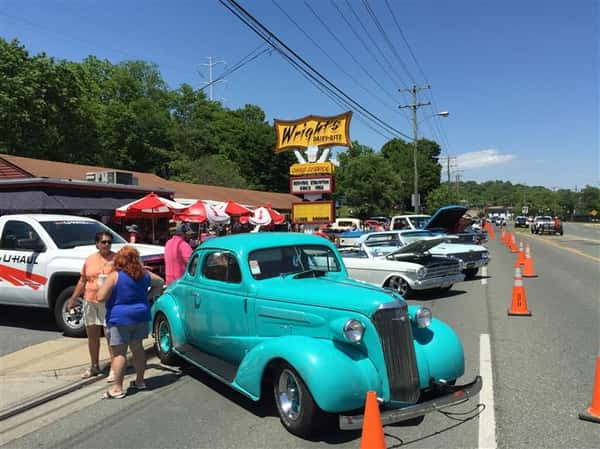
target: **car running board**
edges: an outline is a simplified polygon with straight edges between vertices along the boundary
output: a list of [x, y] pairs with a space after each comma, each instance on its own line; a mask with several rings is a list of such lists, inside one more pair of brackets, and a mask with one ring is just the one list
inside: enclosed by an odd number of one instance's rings
[[189, 344], [182, 344], [174, 347], [174, 351], [183, 358], [194, 365], [210, 374], [220, 378], [232, 384], [237, 374], [238, 367], [239, 366], [223, 360], [204, 352]]

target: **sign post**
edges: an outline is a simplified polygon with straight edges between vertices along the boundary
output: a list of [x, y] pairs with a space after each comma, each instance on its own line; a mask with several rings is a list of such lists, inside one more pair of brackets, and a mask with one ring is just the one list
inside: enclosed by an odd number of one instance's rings
[[[302, 225], [305, 232], [314, 232], [319, 229], [319, 225], [328, 224], [335, 220], [335, 206], [333, 200], [324, 198], [327, 194], [334, 193], [334, 179], [335, 165], [329, 161], [330, 147], [337, 146], [351, 146], [349, 130], [352, 113], [351, 111], [339, 115], [326, 117], [310, 115], [297, 120], [290, 121], [275, 119], [274, 124], [277, 136], [275, 153], [293, 149], [298, 163], [290, 166], [290, 193], [303, 196], [303, 202], [293, 203], [292, 208], [292, 223]], [[304, 148], [304, 155], [300, 150]]]

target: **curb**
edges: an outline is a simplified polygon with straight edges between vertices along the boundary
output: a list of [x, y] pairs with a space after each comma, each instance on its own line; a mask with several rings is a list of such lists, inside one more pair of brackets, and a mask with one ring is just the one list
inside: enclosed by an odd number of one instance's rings
[[[86, 379], [79, 380], [71, 384], [50, 391], [42, 394], [37, 397], [9, 407], [3, 410], [0, 410], [0, 422], [19, 414], [23, 413], [53, 400], [71, 393], [86, 386], [97, 382], [101, 380], [106, 379], [107, 375], [102, 375]], [[144, 350], [146, 357], [154, 353], [154, 345], [151, 345]], [[127, 360], [127, 366], [132, 362], [132, 355], [128, 353]], [[108, 367], [107, 363], [102, 369], [103, 371]]]

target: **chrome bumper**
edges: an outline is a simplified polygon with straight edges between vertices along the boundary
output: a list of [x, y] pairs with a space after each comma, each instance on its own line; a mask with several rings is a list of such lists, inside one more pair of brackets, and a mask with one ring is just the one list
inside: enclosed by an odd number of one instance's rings
[[[453, 386], [447, 387], [448, 392], [444, 395], [431, 400], [399, 409], [381, 411], [381, 419], [382, 425], [386, 425], [414, 418], [440, 409], [445, 407], [457, 405], [466, 401], [480, 392], [482, 385], [482, 380], [481, 376], [476, 376], [475, 380], [468, 384], [461, 386]], [[363, 424], [364, 415], [356, 415], [352, 416], [346, 415], [339, 415], [339, 426], [341, 430], [352, 430], [361, 429]]]
[[436, 288], [442, 288], [447, 287], [455, 283], [463, 281], [466, 276], [462, 273], [452, 275], [428, 279], [414, 281], [412, 285], [409, 284], [412, 289], [417, 290], [422, 290]]
[[464, 267], [465, 269], [474, 268], [478, 268], [489, 265], [490, 258], [489, 257], [486, 259], [481, 259], [474, 261], [470, 261], [464, 262]]

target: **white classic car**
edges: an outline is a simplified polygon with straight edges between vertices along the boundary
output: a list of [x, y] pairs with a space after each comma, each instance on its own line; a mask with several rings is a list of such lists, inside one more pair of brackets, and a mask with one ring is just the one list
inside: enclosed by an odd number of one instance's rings
[[[460, 259], [463, 263], [463, 269], [467, 279], [475, 277], [480, 267], [488, 265], [490, 259], [488, 250], [485, 246], [481, 245], [462, 243], [452, 243], [454, 236], [439, 236], [439, 244], [430, 248], [429, 252], [434, 255], [454, 257]], [[407, 230], [405, 231], [390, 231], [374, 232], [362, 235], [358, 240], [357, 245], [359, 246], [363, 243], [372, 244], [376, 244], [390, 252], [397, 248], [401, 248], [411, 244], [416, 241], [426, 239], [430, 239], [436, 235], [428, 230]]]
[[352, 248], [342, 248], [340, 252], [350, 277], [372, 284], [397, 290], [403, 297], [409, 297], [416, 290], [429, 290], [434, 289], [449, 290], [454, 283], [464, 280], [462, 261], [453, 257], [437, 256], [432, 254], [428, 251], [443, 240], [440, 236], [429, 239], [421, 239], [401, 248], [395, 248], [390, 253], [390, 247], [378, 243], [370, 244], [363, 243]]

